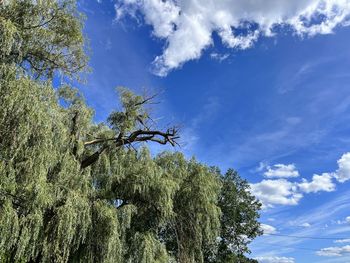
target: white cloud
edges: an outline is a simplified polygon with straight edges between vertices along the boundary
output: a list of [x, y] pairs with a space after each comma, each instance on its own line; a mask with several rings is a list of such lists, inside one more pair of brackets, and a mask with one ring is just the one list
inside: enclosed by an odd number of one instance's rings
[[342, 256], [345, 254], [350, 253], [350, 245], [345, 245], [347, 246], [339, 247], [332, 247], [324, 248], [316, 252], [317, 255], [322, 256], [332, 257], [337, 256]]
[[274, 234], [278, 232], [277, 231], [276, 228], [270, 225], [266, 224], [261, 224], [260, 227], [263, 232], [264, 235]]
[[309, 182], [305, 179], [302, 179], [302, 183], [299, 183], [298, 185], [301, 191], [307, 193], [311, 193], [311, 192], [315, 193], [320, 191], [324, 191], [329, 192], [334, 191], [336, 186], [335, 185], [332, 181], [332, 175], [328, 173], [324, 173], [321, 175], [316, 175], [318, 174], [313, 175], [312, 180], [313, 181]]
[[343, 220], [338, 220], [334, 222], [338, 225], [350, 224], [350, 216], [348, 216]]
[[283, 257], [271, 256], [268, 256], [264, 257], [260, 257], [254, 258], [260, 263], [293, 263], [295, 262], [294, 258], [288, 257]]
[[221, 54], [214, 52], [210, 54], [210, 56], [211, 58], [220, 62], [221, 62], [227, 59], [230, 55], [226, 53], [225, 54]]
[[154, 65], [156, 74], [164, 76], [171, 70], [179, 67], [184, 63], [190, 60], [197, 59], [201, 56], [202, 51], [213, 44], [212, 33], [217, 32], [225, 46], [235, 49], [245, 49], [250, 47], [258, 40], [259, 36], [273, 36], [276, 31], [274, 28], [284, 26], [293, 30], [296, 34], [312, 36], [319, 34], [329, 34], [338, 25], [349, 26], [350, 0], [302, 0], [298, 1], [288, 0], [257, 0], [253, 1], [239, 0], [203, 0], [199, 2], [195, 0], [180, 1], [174, 0], [117, 0], [116, 8], [117, 20], [127, 14], [136, 15], [138, 10], [144, 18], [145, 23], [151, 25], [155, 36], [166, 40], [166, 44], [162, 55], [155, 58]]
[[285, 205], [297, 205], [299, 201], [303, 195], [297, 191], [297, 185], [284, 179], [280, 179], [276, 180], [264, 180], [260, 182], [255, 184], [251, 184], [251, 190], [254, 195], [261, 201], [264, 207], [271, 207], [276, 204]]
[[[251, 190], [253, 195], [263, 203], [263, 208], [272, 207], [275, 205], [297, 205], [299, 201], [303, 196], [303, 193], [316, 193], [322, 191], [331, 192], [336, 190], [336, 184], [333, 182], [335, 177], [340, 182], [344, 182], [350, 179], [350, 152], [341, 155], [343, 156], [337, 161], [338, 165], [338, 169], [334, 172], [330, 173], [324, 173], [320, 175], [314, 174], [311, 181], [307, 181], [304, 177], [301, 182], [291, 182], [283, 178], [294, 178], [300, 176], [294, 164], [276, 164], [272, 166], [267, 165], [265, 162], [260, 162], [259, 167], [254, 170], [257, 172], [261, 172], [265, 170], [264, 176], [268, 178], [280, 178], [273, 180], [263, 180], [259, 183], [251, 184]], [[344, 222], [350, 223], [350, 215]]]
[[253, 170], [256, 172], [261, 172], [267, 168], [268, 166], [269, 165], [265, 162], [260, 162], [258, 167], [257, 167]]
[[340, 240], [335, 240], [334, 243], [350, 243], [350, 239], [342, 239]]
[[311, 227], [311, 224], [306, 222], [307, 223], [303, 223], [298, 226], [302, 227], [307, 228]]
[[157, 37], [162, 38], [166, 38], [173, 34], [175, 27], [176, 21], [179, 17], [180, 7], [176, 5], [173, 1], [151, 0], [122, 0], [117, 2], [115, 6], [116, 12], [116, 20], [121, 19], [124, 15], [128, 14], [135, 17], [137, 11], [141, 11], [144, 16], [145, 22], [153, 26], [153, 34]]
[[338, 169], [337, 170], [334, 174], [334, 176], [338, 181], [342, 183], [350, 179], [350, 152], [343, 154], [341, 158], [337, 161], [338, 165]]
[[268, 171], [264, 172], [264, 176], [268, 177], [269, 178], [282, 178], [297, 177], [299, 176], [299, 172], [296, 169], [295, 165], [293, 164], [287, 164], [289, 165], [281, 164], [276, 164], [272, 166], [273, 167], [267, 166], [267, 170]]

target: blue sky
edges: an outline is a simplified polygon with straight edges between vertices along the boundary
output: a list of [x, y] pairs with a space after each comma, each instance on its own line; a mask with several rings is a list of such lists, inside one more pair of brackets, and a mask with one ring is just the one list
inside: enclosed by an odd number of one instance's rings
[[[119, 0], [80, 1], [79, 7], [87, 16], [85, 33], [90, 42], [92, 73], [87, 76], [88, 84], [81, 88], [89, 103], [96, 111], [96, 121], [105, 120], [109, 112], [119, 106], [115, 90], [116, 86], [126, 86], [137, 92], [160, 92], [160, 104], [155, 106], [153, 111], [161, 128], [173, 123], [181, 125], [182, 151], [189, 157], [193, 155], [205, 164], [218, 166], [223, 170], [232, 167], [251, 183], [254, 194], [261, 199], [264, 205], [261, 220], [267, 233], [276, 234], [259, 237], [251, 244], [252, 256], [264, 263], [350, 262], [350, 239], [350, 225], [350, 156], [350, 85], [350, 29], [349, 24], [350, 0], [308, 0], [296, 1], [258, 0], [246, 2], [241, 0], [213, 1], [203, 0], [199, 6], [197, 1]], [[162, 148], [152, 145], [155, 152]]]

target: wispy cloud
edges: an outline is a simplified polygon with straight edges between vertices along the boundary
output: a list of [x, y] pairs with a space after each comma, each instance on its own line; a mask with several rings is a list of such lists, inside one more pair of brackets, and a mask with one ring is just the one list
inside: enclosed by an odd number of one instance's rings
[[298, 226], [307, 228], [311, 227], [311, 224], [306, 222], [301, 224]]
[[221, 62], [227, 59], [228, 57], [229, 59], [230, 54], [227, 53], [223, 54], [218, 53], [214, 52], [210, 54], [210, 56], [211, 58], [220, 62]]
[[293, 263], [295, 262], [294, 258], [288, 257], [269, 256], [268, 256], [264, 256], [266, 257], [258, 257], [254, 258], [259, 262], [262, 263]]
[[334, 243], [350, 243], [350, 239], [342, 239], [340, 240], [335, 240]]
[[261, 226], [260, 227], [264, 234], [265, 235], [273, 234], [277, 233], [277, 229], [274, 227], [270, 225], [266, 224], [261, 224]]
[[293, 70], [288, 69], [288, 70], [282, 72], [277, 85], [277, 89], [279, 94], [285, 94], [294, 90], [299, 87], [302, 87], [307, 84], [310, 79], [314, 79], [314, 74], [317, 74], [318, 69], [339, 59], [338, 57], [323, 57], [316, 60], [304, 62], [296, 65], [292, 65]]
[[[294, 124], [286, 124], [285, 121], [280, 122], [278, 121], [270, 121], [267, 126], [274, 127], [272, 130], [263, 131], [257, 132], [253, 129], [247, 132], [247, 136], [231, 148], [227, 154], [227, 144], [218, 145], [210, 152], [225, 152], [225, 156], [233, 160], [235, 164], [239, 167], [243, 164], [261, 160], [267, 157], [270, 162], [281, 158], [287, 156], [291, 155], [300, 149], [318, 143], [326, 135], [328, 131], [322, 129], [314, 130], [300, 129]], [[211, 159], [217, 157], [216, 153]]]
[[[299, 216], [294, 216], [288, 213], [282, 213], [277, 210], [270, 210], [269, 217], [278, 218], [274, 223], [275, 227], [281, 230], [281, 234], [286, 234], [287, 236], [272, 236], [266, 235], [256, 240], [253, 244], [255, 253], [260, 253], [268, 248], [270, 251], [274, 245], [278, 246], [281, 244], [290, 248], [289, 250], [293, 251], [293, 246], [310, 240], [299, 238], [291, 238], [287, 235], [294, 236], [319, 236], [332, 237], [335, 235], [340, 234], [333, 231], [339, 229], [336, 224], [331, 227], [324, 228], [324, 225], [329, 222], [338, 215], [343, 213], [345, 211], [349, 211], [350, 207], [350, 191], [338, 194], [338, 196], [323, 204], [312, 209], [307, 213], [303, 213]], [[279, 248], [281, 249], [275, 251], [279, 254], [286, 252], [287, 251], [281, 251], [283, 247]], [[307, 227], [300, 228], [299, 226], [306, 226], [307, 221]], [[350, 226], [348, 226], [348, 231], [350, 231]]]
[[191, 155], [195, 152], [194, 149], [199, 140], [201, 139], [199, 130], [206, 122], [210, 122], [218, 112], [221, 106], [217, 97], [212, 96], [208, 97], [200, 110], [199, 108], [199, 113], [195, 117], [188, 121], [187, 125], [181, 132], [181, 139], [180, 143], [183, 147], [183, 150]]

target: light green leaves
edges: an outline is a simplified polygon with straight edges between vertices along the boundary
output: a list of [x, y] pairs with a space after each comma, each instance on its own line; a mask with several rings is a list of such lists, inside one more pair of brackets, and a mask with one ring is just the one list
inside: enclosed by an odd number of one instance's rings
[[[170, 262], [193, 263], [208, 261], [209, 250], [211, 262], [219, 262], [217, 237], [227, 235], [233, 245], [242, 248], [239, 253], [247, 251], [246, 242], [238, 242], [225, 231], [225, 227], [237, 227], [238, 233], [253, 238], [258, 234], [257, 211], [260, 205], [246, 191], [247, 185], [235, 174], [230, 173], [223, 178], [217, 169], [210, 168], [193, 159], [188, 160], [180, 153], [163, 153], [155, 158], [145, 146], [138, 147], [131, 144], [151, 141], [155, 143], [176, 145], [177, 128], [169, 129], [164, 132], [151, 128], [152, 121], [148, 113], [147, 104], [152, 103], [154, 96], [140, 96], [125, 88], [119, 88], [121, 110], [110, 113], [107, 122], [98, 124], [93, 123], [93, 110], [87, 106], [83, 97], [77, 90], [65, 84], [56, 89], [51, 84], [52, 77], [59, 71], [66, 77], [77, 77], [85, 67], [87, 59], [83, 51], [82, 16], [77, 12], [74, 0], [55, 1], [9, 0], [6, 5], [0, 3], [0, 262], [73, 262], [96, 263], [165, 263]], [[234, 211], [229, 207], [238, 207]]]

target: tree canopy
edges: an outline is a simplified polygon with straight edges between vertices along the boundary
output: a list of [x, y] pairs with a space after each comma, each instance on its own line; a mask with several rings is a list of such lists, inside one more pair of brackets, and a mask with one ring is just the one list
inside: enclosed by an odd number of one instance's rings
[[9, 64], [15, 63], [22, 68], [29, 71], [36, 77], [52, 77], [55, 71], [59, 71], [66, 76], [74, 76], [86, 68], [87, 62], [87, 57], [84, 51], [84, 37], [82, 33], [83, 22], [84, 16], [76, 10], [76, 4], [74, 0], [40, 0], [36, 1], [28, 0], [5, 0], [0, 2], [0, 33], [1, 37], [0, 42], [0, 56], [1, 62]]
[[260, 233], [257, 213], [261, 206], [249, 192], [249, 185], [231, 169], [224, 175], [217, 169], [200, 163], [194, 158], [188, 160], [180, 152], [165, 152], [153, 157], [145, 143], [154, 143], [176, 145], [179, 133], [175, 126], [159, 131], [146, 108], [155, 96], [139, 96], [125, 88], [118, 88], [122, 108], [111, 113], [104, 123], [94, 123], [93, 110], [87, 106], [82, 94], [70, 84], [52, 85], [55, 74], [78, 78], [80, 73], [87, 69], [87, 59], [82, 31], [83, 15], [79, 13], [73, 0], [51, 0], [43, 1], [21, 0], [0, 1], [0, 262], [137, 262], [154, 263], [177, 262], [185, 263], [210, 262], [249, 262], [245, 256], [249, 251], [247, 244]]

